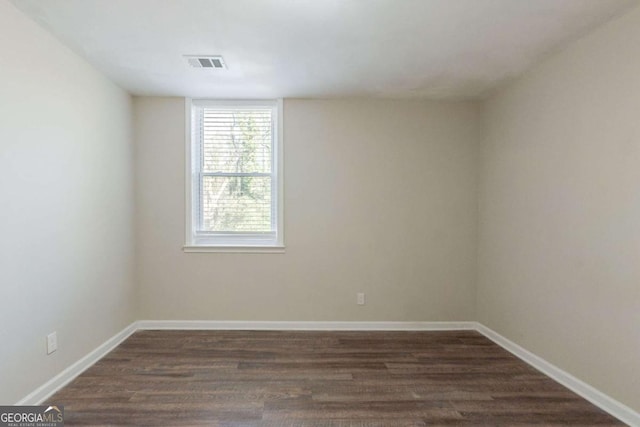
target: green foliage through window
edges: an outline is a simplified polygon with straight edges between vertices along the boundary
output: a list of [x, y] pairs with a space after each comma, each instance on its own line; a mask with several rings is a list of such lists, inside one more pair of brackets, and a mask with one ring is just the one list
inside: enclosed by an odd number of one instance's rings
[[272, 212], [272, 169], [273, 165], [272, 118], [271, 109], [221, 109], [203, 108], [201, 126], [202, 137], [201, 154], [201, 226], [203, 231], [216, 232], [264, 233], [273, 231]]

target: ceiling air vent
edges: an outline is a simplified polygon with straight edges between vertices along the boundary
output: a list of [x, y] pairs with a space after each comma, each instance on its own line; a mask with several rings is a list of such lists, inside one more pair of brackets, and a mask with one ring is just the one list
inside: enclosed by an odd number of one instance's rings
[[185, 56], [188, 62], [193, 68], [214, 69], [225, 69], [226, 67], [224, 60], [221, 56]]

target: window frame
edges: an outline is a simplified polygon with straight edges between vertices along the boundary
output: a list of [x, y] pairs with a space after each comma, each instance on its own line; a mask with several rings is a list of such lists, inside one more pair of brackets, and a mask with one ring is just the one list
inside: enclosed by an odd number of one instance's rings
[[[283, 154], [283, 99], [267, 100], [222, 100], [185, 98], [185, 244], [182, 249], [186, 252], [218, 252], [241, 253], [284, 253], [284, 220], [283, 197], [284, 193]], [[200, 136], [196, 137], [193, 126], [194, 122], [194, 106], [221, 108], [247, 107], [272, 108], [272, 131], [273, 151], [271, 180], [272, 200], [272, 222], [275, 227], [275, 237], [266, 238], [258, 233], [254, 235], [250, 234], [220, 233], [198, 233], [196, 228], [199, 223], [200, 203], [199, 185], [200, 179], [200, 171], [195, 162], [200, 162]]]

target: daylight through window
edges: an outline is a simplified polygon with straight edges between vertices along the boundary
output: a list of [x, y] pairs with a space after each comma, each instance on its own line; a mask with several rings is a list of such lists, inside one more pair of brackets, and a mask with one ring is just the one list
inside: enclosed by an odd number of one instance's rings
[[191, 187], [192, 203], [191, 210], [191, 244], [221, 246], [281, 246], [281, 231], [279, 227], [279, 191], [278, 123], [279, 109], [276, 101], [222, 103], [210, 101], [192, 101]]

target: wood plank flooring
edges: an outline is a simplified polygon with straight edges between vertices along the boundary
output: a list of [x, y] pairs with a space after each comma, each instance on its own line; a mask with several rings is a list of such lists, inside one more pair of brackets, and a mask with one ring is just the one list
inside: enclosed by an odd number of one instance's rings
[[355, 427], [461, 425], [487, 426], [506, 425], [554, 425], [605, 426], [624, 425], [604, 412], [529, 366], [476, 332], [290, 332], [268, 331], [139, 331], [67, 386], [49, 399], [47, 403], [65, 405], [65, 425], [190, 426], [264, 426]]

